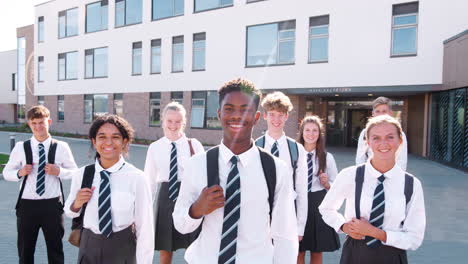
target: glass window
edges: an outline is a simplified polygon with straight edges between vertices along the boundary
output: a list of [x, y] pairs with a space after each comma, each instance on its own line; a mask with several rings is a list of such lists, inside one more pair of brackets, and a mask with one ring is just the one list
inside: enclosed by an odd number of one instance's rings
[[324, 62], [328, 61], [328, 53], [329, 31], [329, 17], [327, 14], [326, 16], [312, 17], [310, 18], [309, 27], [309, 62]]
[[197, 91], [193, 91], [195, 92], [192, 92], [192, 99], [191, 120], [191, 127], [194, 128], [203, 128], [204, 126], [205, 112], [206, 92]]
[[86, 31], [87, 33], [92, 32], [94, 32], [102, 30], [106, 30], [108, 27], [108, 0], [105, 0], [97, 2], [86, 5]]
[[156, 39], [151, 41], [151, 73], [161, 73], [161, 39]]
[[183, 92], [171, 92], [171, 101], [173, 101], [177, 102], [181, 104], [183, 104]]
[[38, 29], [37, 27], [38, 33], [38, 41], [39, 43], [44, 42], [44, 18], [45, 17], [42, 16], [38, 17]]
[[114, 94], [113, 109], [114, 110], [113, 113], [120, 116], [123, 116], [123, 94], [121, 93], [116, 93], [118, 94]]
[[192, 94], [191, 124], [191, 128], [201, 128], [220, 129], [221, 127], [220, 122], [218, 118], [217, 113], [219, 102], [218, 103], [219, 97], [216, 91], [193, 91]]
[[172, 72], [181, 72], [183, 71], [184, 57], [184, 37], [182, 36], [176, 36], [178, 37], [173, 37], [172, 52]]
[[84, 95], [84, 123], [91, 123], [93, 120], [93, 95]]
[[206, 34], [204, 33], [198, 33], [193, 35], [193, 66], [192, 64], [193, 70], [205, 70], [205, 59], [206, 39]]
[[116, 0], [115, 7], [115, 26], [118, 27], [128, 25], [136, 24], [142, 22], [142, 0]]
[[160, 109], [161, 97], [161, 93], [159, 92], [153, 92], [151, 93], [150, 94], [150, 102], [149, 106], [150, 114], [150, 121], [149, 125], [152, 126], [160, 126]]
[[407, 3], [403, 4], [393, 5], [392, 20], [392, 40], [391, 55], [393, 56], [416, 55], [417, 51], [417, 36], [418, 14], [418, 2], [414, 2], [412, 3]]
[[152, 0], [152, 19], [154, 20], [171, 17], [182, 15], [184, 14], [184, 0]]
[[63, 38], [77, 35], [78, 33], [78, 8], [75, 8], [71, 9], [59, 12], [59, 38]]
[[218, 118], [217, 112], [219, 103], [219, 97], [217, 91], [208, 91], [207, 94], [207, 103], [206, 124], [206, 128], [217, 129], [221, 129], [221, 124]]
[[85, 50], [85, 78], [107, 77], [108, 72], [107, 71], [108, 64], [107, 47], [103, 47], [105, 48], [101, 48], [91, 49]]
[[16, 73], [13, 73], [12, 76], [12, 91], [15, 91], [16, 89]]
[[295, 59], [295, 20], [254, 26], [249, 26], [247, 29], [247, 66], [261, 66], [281, 64], [287, 64], [294, 63]]
[[44, 80], [44, 58], [43, 56], [39, 56], [38, 59], [38, 82], [43, 82]]
[[58, 74], [59, 80], [68, 80], [77, 79], [78, 74], [77, 72], [78, 52], [74, 52], [62, 53], [58, 55]]
[[102, 94], [97, 94], [93, 96], [93, 117], [94, 119], [102, 115], [108, 114], [108, 95]]
[[142, 73], [142, 42], [134, 42], [132, 45], [132, 75], [141, 75]]
[[26, 71], [26, 41], [24, 37], [19, 37], [21, 38], [17, 38], [17, 76], [16, 74], [17, 82], [16, 81], [17, 85], [16, 87], [18, 96], [18, 104], [23, 105], [27, 104], [26, 103], [26, 79], [25, 75]]
[[17, 104], [17, 119], [18, 123], [23, 123], [25, 122], [26, 106], [23, 104]]
[[40, 105], [44, 105], [45, 103], [44, 96], [38, 96], [37, 99], [37, 104]]
[[57, 107], [57, 113], [58, 121], [64, 121], [64, 97], [63, 95], [59, 95], [57, 98], [58, 102]]
[[195, 0], [195, 10], [196, 12], [213, 9], [229, 6], [231, 6], [233, 5], [233, 1], [231, 0]]

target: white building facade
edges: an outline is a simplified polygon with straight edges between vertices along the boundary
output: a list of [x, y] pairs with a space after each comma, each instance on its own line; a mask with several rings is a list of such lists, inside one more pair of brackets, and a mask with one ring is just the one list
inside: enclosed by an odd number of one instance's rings
[[16, 108], [18, 100], [18, 95], [16, 78], [17, 76], [17, 50], [6, 51], [0, 52], [0, 96], [0, 123], [15, 123], [15, 118]]
[[[34, 95], [51, 109], [57, 122], [54, 127], [58, 131], [85, 134], [94, 115], [105, 112], [121, 113], [136, 129], [138, 138], [155, 139], [161, 136], [159, 109], [172, 100], [180, 101], [188, 110], [187, 133], [205, 143], [217, 144], [221, 138], [216, 113], [218, 101], [216, 90], [226, 81], [240, 77], [249, 79], [264, 91], [281, 90], [290, 96], [295, 106], [287, 132], [289, 136], [295, 137], [298, 122], [306, 113], [315, 113], [324, 118], [327, 124], [327, 140], [329, 144], [353, 146], [365, 118], [369, 115], [370, 103], [376, 96], [385, 95], [395, 100], [395, 109], [405, 128], [416, 136], [428, 132], [428, 115], [411, 116], [409, 109], [413, 107], [429, 108], [430, 92], [442, 88], [443, 41], [468, 28], [466, 13], [468, 2], [463, 0], [440, 1], [436, 0], [407, 1], [397, 0], [376, 1], [372, 0], [338, 1], [297, 0], [293, 1], [277, 0], [251, 1], [245, 0], [54, 0], [35, 6], [34, 49]], [[428, 142], [424, 140], [409, 149], [424, 156]], [[409, 124], [408, 118], [422, 119], [417, 125]], [[257, 137], [266, 126], [261, 124], [254, 132]]]

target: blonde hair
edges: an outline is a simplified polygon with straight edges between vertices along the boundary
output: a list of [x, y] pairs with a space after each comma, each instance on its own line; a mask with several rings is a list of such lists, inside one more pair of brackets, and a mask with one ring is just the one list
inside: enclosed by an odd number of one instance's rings
[[274, 93], [270, 93], [262, 100], [261, 105], [265, 110], [266, 111], [271, 111], [273, 110], [285, 113], [288, 113], [293, 110], [293, 106], [288, 96], [281, 92], [272, 92]]
[[182, 116], [182, 121], [185, 128], [186, 120], [186, 110], [183, 105], [177, 102], [173, 101], [165, 106], [162, 112], [161, 117], [161, 119], [164, 123], [165, 116], [167, 112], [167, 111], [171, 110], [173, 111], [180, 112]]
[[369, 134], [371, 129], [376, 126], [384, 123], [391, 124], [395, 126], [397, 130], [399, 138], [402, 139], [402, 135], [403, 131], [401, 125], [399, 121], [393, 117], [389, 115], [381, 115], [370, 118], [368, 121], [365, 130], [366, 128], [366, 135], [367, 141], [369, 138]]
[[377, 97], [372, 103], [373, 110], [375, 110], [376, 107], [380, 105], [387, 105], [391, 111], [391, 106], [392, 102], [389, 98], [385, 97]]

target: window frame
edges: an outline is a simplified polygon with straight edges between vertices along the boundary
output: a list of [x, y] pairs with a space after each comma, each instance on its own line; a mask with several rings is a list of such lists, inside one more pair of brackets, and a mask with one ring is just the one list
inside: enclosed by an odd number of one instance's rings
[[[206, 32], [201, 32], [199, 33], [195, 33], [193, 34], [192, 51], [192, 70], [193, 72], [200, 71], [206, 71]], [[195, 53], [198, 51], [203, 51], [204, 61], [203, 68], [195, 68]], [[195, 43], [197, 42], [202, 42], [204, 43], [203, 48], [195, 48]], [[196, 36], [198, 35], [198, 36], [202, 35], [203, 33], [203, 40], [195, 40]]]
[[[172, 43], [171, 48], [172, 46], [171, 63], [171, 73], [177, 73], [184, 72], [184, 65], [185, 47], [185, 43], [184, 35], [180, 35], [178, 36], [174, 36], [172, 39]], [[181, 63], [182, 67], [180, 70], [176, 69], [177, 70], [174, 69], [175, 55], [176, 54], [180, 54], [181, 54], [182, 59]], [[178, 52], [176, 53], [175, 50], [177, 47], [174, 45], [181, 45], [182, 47], [181, 52]], [[175, 43], [176, 39], [182, 39], [182, 42], [179, 42]]]
[[[132, 62], [131, 75], [134, 76], [141, 76], [143, 71], [142, 70], [143, 49], [143, 43], [142, 41], [132, 42]], [[136, 72], [134, 71], [135, 67], [135, 56], [139, 54], [135, 54], [135, 53], [138, 49], [140, 52], [139, 57], [140, 57], [139, 61], [140, 63], [139, 68], [139, 72]]]
[[45, 97], [43, 96], [37, 96], [37, 104], [40, 105], [45, 105]]
[[[76, 76], [76, 78], [68, 78], [67, 75], [67, 54], [74, 53], [76, 53], [77, 59], [76, 63], [78, 63], [78, 55], [79, 55], [78, 51], [70, 51], [68, 52], [59, 53], [58, 56], [58, 62], [57, 67], [58, 65], [57, 71], [58, 77], [58, 81], [76, 80], [78, 80], [78, 64], [76, 67], [77, 71]], [[64, 64], [65, 77], [64, 79], [60, 79], [60, 55], [65, 55], [65, 66]]]
[[[232, 1], [231, 4], [225, 5], [220, 5], [216, 7], [212, 8], [211, 8], [200, 10], [197, 11], [196, 8], [197, 8], [196, 5], [197, 0], [193, 0], [193, 12], [194, 14], [204, 12], [220, 9], [232, 7], [234, 6], [234, 0], [230, 0]], [[220, 1], [222, 0], [218, 0], [218, 3], [222, 2]], [[199, 0], [201, 1], [203, 0]]]
[[[108, 30], [109, 26], [109, 5], [108, 0], [99, 0], [101, 1], [97, 1], [89, 3], [85, 5], [85, 34], [86, 34], [103, 31]], [[88, 6], [95, 4], [98, 4], [96, 3], [101, 3], [101, 6], [99, 7], [107, 6], [107, 20], [104, 28], [102, 28], [98, 30], [92, 31], [88, 31]], [[101, 21], [102, 19], [102, 10], [101, 12]], [[104, 1], [104, 6], [103, 4]]]
[[[149, 96], [149, 127], [161, 127], [161, 92], [150, 92], [148, 96]], [[154, 106], [158, 106], [159, 108], [159, 120], [158, 118], [159, 123], [155, 124], [152, 123], [152, 108], [152, 102], [157, 102], [158, 104]]]
[[[152, 39], [150, 45], [151, 45], [150, 50], [150, 74], [161, 74], [162, 70], [162, 39], [158, 38], [160, 39]], [[159, 47], [159, 71], [153, 71], [153, 59], [154, 61], [153, 52], [153, 48], [157, 48], [155, 47]], [[159, 45], [156, 44], [160, 43], [159, 44]]]
[[[40, 83], [44, 82], [44, 78], [43, 80], [44, 74], [44, 66], [45, 68], [44, 62], [44, 56], [38, 56], [38, 64], [37, 73], [38, 79], [37, 77], [37, 82]], [[42, 65], [42, 69], [41, 71], [41, 67]]]
[[37, 20], [38, 22], [37, 30], [38, 32], [38, 38], [37, 42], [40, 43], [44, 43], [45, 39], [45, 20], [44, 16], [39, 16]]
[[[122, 93], [114, 93], [113, 96], [113, 114], [121, 116], [122, 117], [124, 116], [123, 102], [124, 102], [123, 98], [124, 94]], [[118, 114], [117, 111], [116, 102], [120, 102], [119, 101], [121, 102], [121, 106], [120, 105], [119, 108], [121, 107], [121, 111], [121, 115]]]
[[[143, 0], [140, 0], [141, 2], [142, 11], [140, 15], [140, 20], [139, 22], [131, 23], [127, 23], [127, 1], [129, 0], [115, 0], [114, 3], [114, 28], [118, 28], [135, 25], [140, 24], [143, 22]], [[117, 25], [117, 18], [116, 20], [117, 14], [117, 3], [120, 2], [124, 2], [124, 23], [121, 25]]]
[[16, 79], [17, 73], [12, 73], [11, 78], [12, 76], [12, 84], [11, 91], [16, 91], [16, 85], [17, 87], [16, 81], [17, 81]]
[[[109, 66], [108, 60], [109, 56], [108, 55], [108, 47], [106, 46], [102, 47], [88, 49], [85, 49], [84, 54], [84, 79], [91, 79], [108, 78], [109, 73], [108, 70], [108, 64]], [[106, 67], [106, 75], [104, 76], [96, 76], [95, 71], [96, 67], [95, 52], [96, 49], [106, 49], [106, 58], [107, 62]], [[87, 70], [87, 66], [86, 57], [91, 54], [88, 54], [86, 53], [91, 51], [92, 53], [92, 73], [92, 77], [88, 77], [86, 76]]]
[[[57, 98], [57, 122], [64, 122], [65, 120], [65, 100], [64, 95], [58, 95]], [[62, 104], [63, 111], [60, 111], [60, 109], [61, 101], [63, 105]], [[62, 119], [60, 117], [60, 112], [64, 113], [63, 114]]]
[[182, 7], [183, 12], [180, 14], [175, 14], [175, 11], [176, 1], [178, 1], [178, 0], [166, 0], [168, 1], [172, 1], [172, 5], [173, 9], [174, 10], [173, 15], [159, 18], [155, 18], [154, 9], [155, 1], [158, 1], [156, 0], [151, 0], [151, 21], [155, 21], [167, 19], [175, 17], [184, 16], [185, 12], [185, 0], [179, 0], [180, 1], [182, 1], [183, 5], [183, 9]]
[[[217, 94], [217, 91], [207, 90], [203, 91], [192, 91], [191, 95], [192, 95], [191, 99], [190, 120], [190, 128], [193, 129], [197, 129], [218, 130], [222, 130], [221, 122], [219, 119], [220, 126], [218, 127], [208, 127], [207, 123], [208, 113], [208, 99], [209, 93], [212, 93]], [[194, 100], [199, 101], [203, 101], [203, 123], [202, 127], [197, 127], [192, 125], [192, 123]], [[203, 98], [200, 96], [194, 97], [195, 94], [201, 94], [199, 95], [203, 94]]]
[[[328, 63], [329, 61], [329, 56], [330, 28], [330, 15], [329, 14], [325, 15], [324, 15], [309, 17], [308, 38], [308, 64], [323, 63]], [[315, 39], [324, 39], [326, 38], [327, 40], [327, 54], [326, 59], [320, 60], [312, 60], [311, 57], [311, 42]], [[327, 27], [327, 33], [325, 34], [312, 34], [313, 29], [321, 28], [323, 27]], [[312, 21], [310, 20], [314, 19], [319, 20], [325, 19], [326, 17], [326, 23], [324, 22], [316, 24], [318, 25], [312, 25], [311, 27]]]
[[[62, 39], [71, 37], [80, 35], [79, 34], [79, 27], [78, 23], [79, 19], [79, 11], [78, 7], [75, 7], [71, 8], [64, 10], [58, 12], [58, 39]], [[70, 35], [67, 33], [68, 17], [68, 11], [75, 10], [75, 8], [77, 13], [76, 24], [76, 34], [72, 35]], [[60, 21], [61, 13], [65, 13], [65, 26], [65, 35], [61, 37], [60, 34]]]
[[[412, 12], [414, 13], [410, 13], [395, 15], [392, 14], [391, 20], [392, 18], [391, 25], [391, 39], [390, 52], [390, 56], [391, 58], [398, 57], [402, 57], [417, 56], [418, 46], [418, 32], [419, 16], [419, 12]], [[408, 29], [411, 28], [415, 28], [415, 52], [407, 53], [402, 53], [394, 54], [393, 51], [394, 47], [395, 31], [399, 29]], [[415, 23], [400, 25], [396, 25], [394, 24], [395, 18], [413, 16], [413, 14], [416, 18], [416, 22]]]
[[183, 95], [183, 91], [177, 91], [173, 92], [170, 92], [170, 96], [171, 102], [177, 102], [183, 105], [183, 100], [184, 96]]

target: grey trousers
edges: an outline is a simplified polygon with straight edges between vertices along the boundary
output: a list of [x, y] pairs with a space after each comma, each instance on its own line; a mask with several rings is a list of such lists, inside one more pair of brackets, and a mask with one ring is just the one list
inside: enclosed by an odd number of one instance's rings
[[112, 233], [109, 238], [102, 235], [98, 235], [87, 229], [83, 229], [81, 236], [80, 249], [79, 248], [78, 264], [136, 264], [136, 239], [131, 226], [119, 232]]

